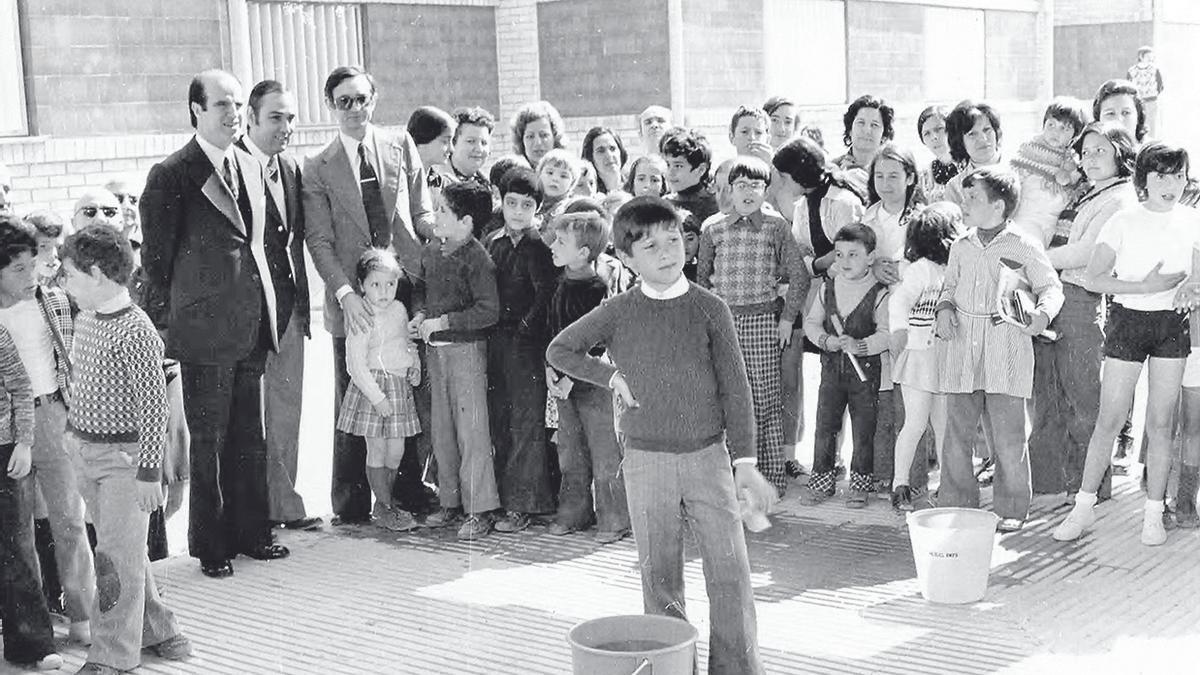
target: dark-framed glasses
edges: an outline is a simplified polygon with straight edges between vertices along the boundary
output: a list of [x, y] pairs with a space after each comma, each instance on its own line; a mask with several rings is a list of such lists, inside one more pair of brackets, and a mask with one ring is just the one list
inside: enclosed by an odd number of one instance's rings
[[76, 213], [82, 213], [88, 218], [95, 218], [97, 213], [101, 213], [108, 218], [114, 218], [120, 210], [116, 207], [85, 206], [78, 209]]
[[373, 95], [361, 94], [352, 96], [346, 95], [340, 96], [334, 99], [334, 104], [336, 108], [343, 111], [347, 111], [364, 108], [371, 102]]

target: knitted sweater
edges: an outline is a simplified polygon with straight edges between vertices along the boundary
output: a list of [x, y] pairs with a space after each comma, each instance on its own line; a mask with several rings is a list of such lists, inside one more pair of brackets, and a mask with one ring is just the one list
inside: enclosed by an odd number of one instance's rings
[[[622, 373], [639, 405], [621, 414], [618, 429], [626, 435], [629, 447], [650, 451], [681, 453], [697, 451], [716, 442], [725, 434], [731, 455], [734, 459], [756, 457], [754, 421], [749, 384], [730, 309], [712, 293], [691, 283], [682, 295], [668, 299], [653, 299], [637, 288], [609, 300], [566, 328], [551, 342], [546, 356], [551, 366], [575, 379], [607, 388], [615, 371]], [[587, 354], [597, 344], [605, 344], [612, 364]]]
[[35, 422], [33, 396], [30, 382], [14, 341], [8, 331], [0, 326], [0, 444], [21, 443], [30, 445], [34, 443]]
[[68, 418], [68, 428], [83, 440], [102, 443], [138, 443], [137, 481], [159, 482], [169, 414], [162, 363], [164, 347], [148, 316], [138, 307], [131, 304], [111, 314], [83, 311], [76, 318], [75, 337], [71, 352], [72, 372], [71, 388], [73, 397]]

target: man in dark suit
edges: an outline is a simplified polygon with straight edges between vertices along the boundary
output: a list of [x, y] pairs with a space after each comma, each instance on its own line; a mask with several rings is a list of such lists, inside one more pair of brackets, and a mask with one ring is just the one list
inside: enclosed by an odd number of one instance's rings
[[167, 291], [166, 356], [180, 361], [186, 415], [191, 434], [189, 551], [200, 560], [202, 573], [215, 578], [233, 575], [230, 559], [240, 553], [262, 560], [286, 557], [287, 549], [272, 542], [267, 512], [266, 451], [262, 428], [261, 383], [266, 352], [278, 348], [276, 297], [264, 248], [266, 213], [263, 167], [248, 153], [232, 145], [241, 130], [244, 99], [240, 83], [230, 73], [214, 70], [195, 75], [189, 88], [189, 110], [196, 137], [150, 170], [140, 206], [144, 230], [143, 263], [150, 285]]
[[[345, 334], [369, 330], [372, 324], [371, 308], [355, 293], [355, 268], [361, 254], [371, 246], [393, 249], [406, 270], [417, 270], [422, 244], [432, 234], [433, 220], [430, 195], [414, 141], [403, 131], [394, 134], [370, 124], [377, 100], [374, 79], [360, 67], [336, 67], [324, 85], [325, 100], [339, 124], [339, 134], [324, 150], [306, 160], [302, 177], [306, 240], [315, 265], [325, 284], [324, 325], [334, 337], [335, 405], [339, 405], [349, 381], [345, 363]], [[365, 444], [362, 438], [335, 431], [334, 444], [332, 502], [336, 522], [368, 522], [372, 499], [365, 475]], [[416, 452], [407, 452], [401, 466], [400, 486], [407, 484], [409, 501], [421, 492]]]
[[295, 490], [301, 420], [305, 338], [310, 337], [310, 301], [303, 249], [304, 226], [300, 195], [300, 174], [296, 160], [284, 153], [295, 127], [297, 103], [295, 97], [276, 80], [264, 80], [253, 87], [248, 100], [249, 122], [247, 133], [236, 143], [263, 165], [265, 174], [267, 223], [264, 233], [264, 248], [276, 297], [276, 326], [279, 350], [267, 354], [263, 381], [266, 429], [269, 520], [287, 529], [318, 529], [322, 519], [307, 516], [303, 499]]

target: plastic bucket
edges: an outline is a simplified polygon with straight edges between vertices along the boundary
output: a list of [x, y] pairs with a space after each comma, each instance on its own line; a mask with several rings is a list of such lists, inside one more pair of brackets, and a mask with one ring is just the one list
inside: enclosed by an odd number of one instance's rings
[[986, 593], [992, 553], [999, 517], [989, 511], [965, 508], [933, 508], [909, 513], [907, 517], [910, 539], [921, 593], [930, 603], [961, 604], [980, 601]]
[[677, 618], [654, 615], [629, 615], [605, 617], [580, 623], [568, 631], [567, 640], [571, 646], [573, 659], [573, 674], [579, 675], [692, 675], [695, 666], [698, 631], [689, 623]]

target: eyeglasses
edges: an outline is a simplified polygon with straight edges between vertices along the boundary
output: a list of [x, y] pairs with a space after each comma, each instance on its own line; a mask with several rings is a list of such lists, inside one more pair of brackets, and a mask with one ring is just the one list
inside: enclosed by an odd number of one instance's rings
[[350, 96], [345, 95], [337, 97], [334, 102], [336, 108], [343, 111], [349, 111], [358, 108], [364, 108], [373, 100], [373, 95], [359, 94], [360, 95]]
[[767, 182], [760, 180], [749, 180], [739, 179], [731, 183], [732, 187], [737, 190], [746, 191], [754, 191], [758, 192], [766, 190]]
[[79, 208], [76, 213], [83, 213], [88, 218], [95, 218], [98, 212], [103, 213], [104, 216], [108, 218], [113, 218], [118, 214], [119, 210], [117, 207], [106, 207], [87, 206]]
[[127, 203], [132, 206], [137, 206], [139, 198], [138, 195], [122, 193], [114, 193], [120, 203]]

